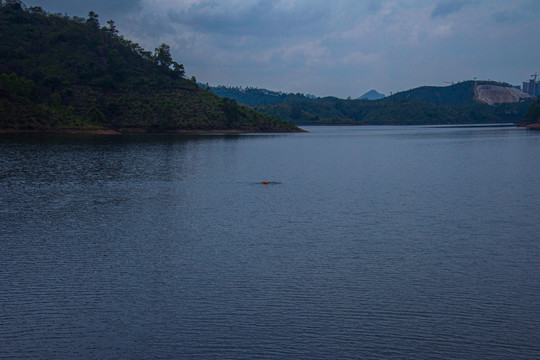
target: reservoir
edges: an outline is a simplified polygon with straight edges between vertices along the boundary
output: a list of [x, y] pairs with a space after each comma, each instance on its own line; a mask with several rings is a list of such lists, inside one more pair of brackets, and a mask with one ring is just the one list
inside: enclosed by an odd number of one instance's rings
[[513, 127], [467, 126], [365, 126], [361, 127], [304, 127], [309, 133], [224, 135], [146, 135], [98, 136], [76, 135], [0, 135], [0, 358], [73, 359], [227, 359], [540, 359], [540, 132]]

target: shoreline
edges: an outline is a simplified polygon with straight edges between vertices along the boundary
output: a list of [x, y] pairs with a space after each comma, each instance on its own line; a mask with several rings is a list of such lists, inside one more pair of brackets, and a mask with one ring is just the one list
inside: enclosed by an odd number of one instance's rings
[[3, 134], [70, 134], [93, 135], [120, 135], [143, 134], [153, 135], [166, 134], [182, 134], [187, 135], [192, 134], [196, 134], [200, 135], [205, 134], [265, 134], [292, 133], [309, 132], [303, 129], [287, 131], [260, 131], [240, 130], [228, 129], [220, 130], [216, 129], [210, 130], [195, 130], [182, 129], [172, 130], [154, 131], [143, 128], [122, 128], [117, 130], [105, 129], [96, 129], [92, 130], [88, 129], [68, 129], [46, 130], [32, 130], [10, 129], [0, 129], [0, 135]]

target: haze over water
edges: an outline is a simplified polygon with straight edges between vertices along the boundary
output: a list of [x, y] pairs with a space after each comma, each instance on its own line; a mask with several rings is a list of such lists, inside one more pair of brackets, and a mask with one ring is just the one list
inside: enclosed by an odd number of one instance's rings
[[437, 359], [540, 359], [540, 177], [540, 133], [512, 127], [310, 127], [310, 133], [225, 136], [0, 136], [0, 358], [43, 358], [336, 359], [422, 358]]

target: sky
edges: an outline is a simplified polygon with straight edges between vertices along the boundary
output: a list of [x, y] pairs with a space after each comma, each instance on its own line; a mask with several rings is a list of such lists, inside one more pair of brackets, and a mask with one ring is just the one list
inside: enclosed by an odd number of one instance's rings
[[96, 12], [102, 25], [112, 19], [123, 36], [151, 51], [162, 43], [170, 44], [173, 60], [184, 65], [188, 77], [195, 76], [199, 82], [217, 85], [258, 87], [276, 91], [355, 98], [372, 89], [387, 95], [425, 85], [440, 86], [471, 79], [503, 81], [517, 86], [540, 70], [540, 0], [325, 0], [27, 0], [23, 0], [27, 6], [40, 6], [46, 11], [84, 17], [92, 10]]

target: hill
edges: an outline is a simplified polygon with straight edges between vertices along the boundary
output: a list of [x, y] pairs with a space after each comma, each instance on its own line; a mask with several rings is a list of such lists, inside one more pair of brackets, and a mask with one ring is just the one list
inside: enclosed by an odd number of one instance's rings
[[315, 99], [316, 97], [309, 95], [279, 92], [270, 90], [251, 87], [238, 87], [216, 86], [211, 88], [207, 85], [202, 85], [203, 87], [207, 87], [210, 91], [219, 96], [233, 99], [239, 103], [247, 105], [261, 105], [282, 103], [292, 99]]
[[385, 97], [385, 95], [380, 93], [375, 90], [370, 90], [358, 98], [358, 100], [377, 100], [381, 99]]
[[529, 95], [502, 83], [483, 81], [468, 81], [444, 87], [425, 86], [398, 93], [378, 100], [362, 100], [340, 99], [335, 97], [311, 98], [301, 94], [288, 94], [262, 89], [215, 87], [212, 90], [237, 100], [257, 111], [300, 125], [406, 125], [480, 123], [495, 123], [518, 122], [523, 118], [532, 100]]
[[478, 103], [491, 105], [503, 103], [514, 103], [535, 98], [532, 96], [512, 87], [508, 84], [491, 81], [465, 81], [453, 85], [440, 87], [432, 86], [425, 86], [397, 93], [388, 98], [392, 101], [409, 99], [436, 105], [467, 106], [473, 105]]
[[106, 26], [100, 26], [97, 14], [90, 12], [87, 19], [48, 13], [39, 7], [27, 7], [19, 0], [8, 0], [0, 3], [0, 131], [15, 131], [113, 130], [121, 132], [232, 131], [263, 132], [300, 131], [296, 126], [238, 105], [234, 100], [221, 98], [198, 86], [194, 81], [186, 79], [183, 65], [173, 60], [168, 45], [162, 44], [152, 53], [118, 34], [113, 21], [108, 21]]
[[394, 102], [404, 100], [414, 100], [435, 105], [467, 106], [475, 104], [474, 97], [474, 81], [468, 81], [448, 86], [424, 86], [405, 91], [399, 92], [388, 97], [386, 100], [390, 102]]

